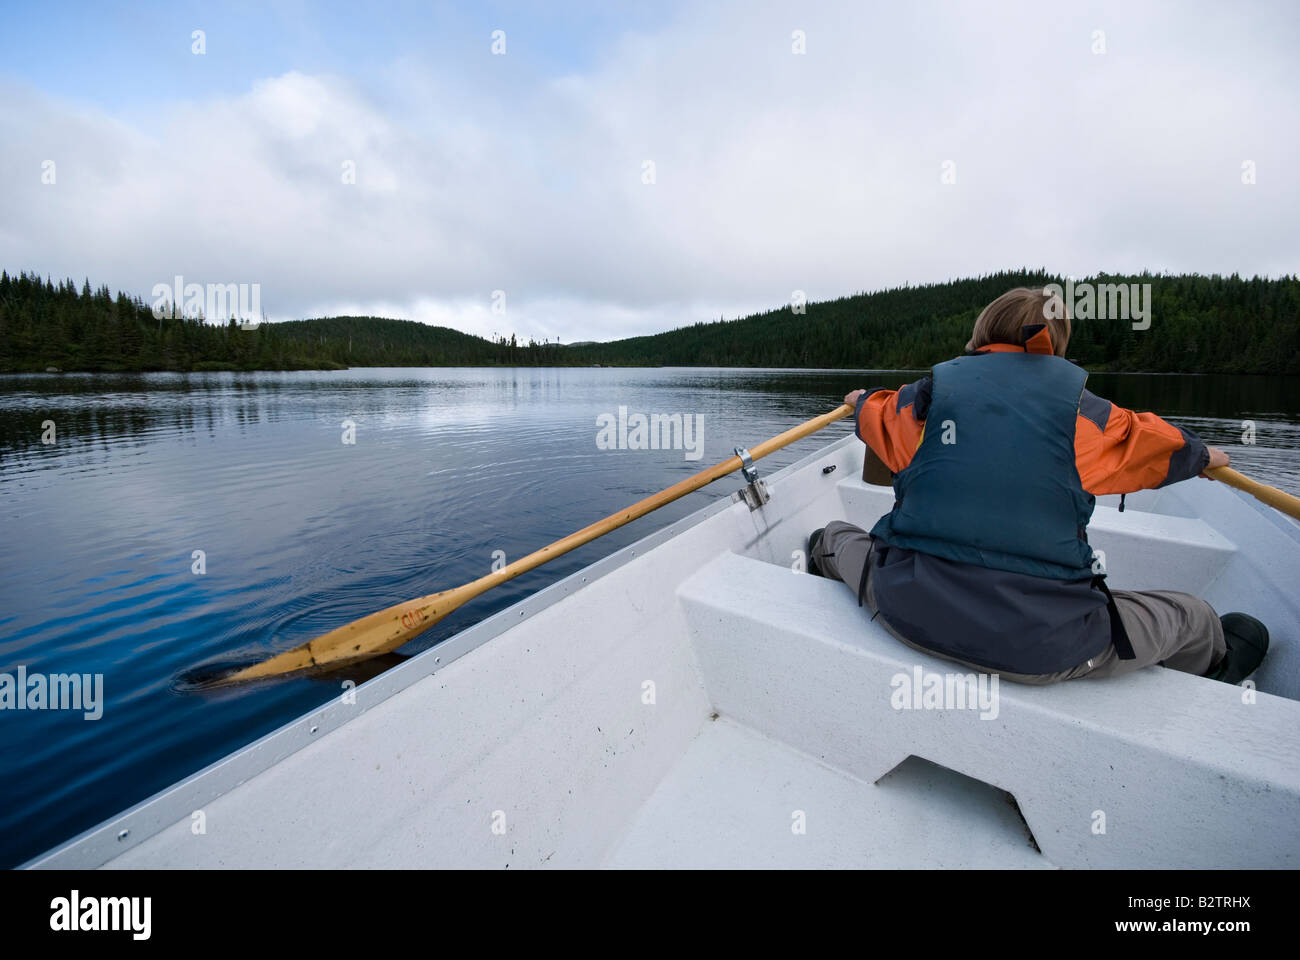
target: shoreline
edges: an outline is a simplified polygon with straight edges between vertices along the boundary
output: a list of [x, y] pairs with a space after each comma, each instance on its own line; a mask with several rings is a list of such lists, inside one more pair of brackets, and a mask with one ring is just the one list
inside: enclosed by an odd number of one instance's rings
[[[692, 364], [461, 364], [403, 364], [347, 366], [342, 364], [271, 367], [247, 367], [230, 364], [214, 364], [185, 368], [50, 369], [30, 369], [0, 370], [0, 377], [36, 376], [93, 375], [109, 376], [155, 374], [333, 372], [356, 370], [383, 369], [435, 370], [440, 369], [514, 369], [518, 370], [573, 369], [582, 370], [705, 369], [824, 373], [927, 373], [931, 367], [849, 367], [845, 368], [782, 366], [767, 367], [742, 365]], [[1084, 367], [1089, 374], [1153, 376], [1211, 376], [1300, 377], [1296, 374], [1252, 371], [1167, 371], [1112, 369], [1105, 366]]]

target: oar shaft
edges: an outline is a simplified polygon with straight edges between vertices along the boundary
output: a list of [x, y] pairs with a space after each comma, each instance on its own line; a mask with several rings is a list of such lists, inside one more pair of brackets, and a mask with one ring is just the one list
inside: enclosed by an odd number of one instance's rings
[[[478, 579], [467, 585], [467, 593], [472, 597], [518, 576], [689, 494], [739, 469], [743, 464], [738, 456], [733, 456], [621, 511], [611, 515]], [[845, 404], [832, 411], [797, 426], [763, 442], [750, 449], [751, 459], [757, 460], [818, 431], [853, 412], [853, 407]]]
[[1250, 494], [1267, 505], [1293, 518], [1300, 520], [1300, 499], [1277, 488], [1252, 479], [1229, 467], [1220, 467], [1207, 470], [1206, 473], [1214, 479]]

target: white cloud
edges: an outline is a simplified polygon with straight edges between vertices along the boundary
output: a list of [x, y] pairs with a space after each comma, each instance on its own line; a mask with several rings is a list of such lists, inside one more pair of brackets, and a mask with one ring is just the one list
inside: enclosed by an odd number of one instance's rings
[[[798, 288], [814, 299], [1030, 264], [1072, 273], [1149, 269], [1277, 274], [1297, 269], [1299, 194], [1290, 183], [1300, 68], [1284, 44], [1297, 16], [1288, 5], [1236, 7], [1093, 5], [1071, 14], [1013, 2], [990, 12], [974, 4], [790, 6], [739, 3], [702, 6], [654, 35], [627, 35], [588, 72], [557, 79], [501, 79], [486, 48], [457, 63], [394, 62], [379, 89], [337, 76], [290, 74], [264, 79], [239, 97], [172, 104], [144, 127], [11, 85], [0, 89], [0, 259], [7, 267], [83, 277], [145, 295], [156, 282], [260, 282], [263, 306], [276, 319], [344, 312], [404, 316], [479, 332], [577, 340], [630, 335], [781, 304]], [[44, 159], [58, 162], [56, 186], [39, 181]], [[807, 32], [807, 55], [790, 53], [793, 29]], [[497, 288], [507, 293], [507, 317], [489, 312]], [[1257, 163], [1258, 184], [1240, 183], [1240, 164]], [[957, 184], [939, 183], [944, 160], [956, 162]], [[1106, 30], [1106, 54], [1091, 53], [1093, 29]], [[343, 162], [356, 162], [356, 185], [342, 183]], [[645, 160], [656, 163], [656, 184], [640, 181]]]

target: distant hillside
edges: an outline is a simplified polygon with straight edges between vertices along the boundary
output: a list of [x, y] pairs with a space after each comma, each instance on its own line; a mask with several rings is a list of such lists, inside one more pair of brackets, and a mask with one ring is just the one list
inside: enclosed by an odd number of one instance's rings
[[369, 317], [337, 317], [262, 324], [246, 330], [232, 320], [224, 324], [180, 317], [157, 317], [142, 299], [102, 287], [93, 292], [87, 280], [79, 291], [74, 280], [55, 282], [30, 274], [10, 275], [0, 271], [0, 372], [42, 371], [52, 367], [62, 371], [250, 370], [335, 369], [350, 366], [420, 366], [517, 364], [538, 365], [562, 362], [559, 344], [518, 344], [513, 337], [496, 342], [443, 327], [435, 327], [411, 321]]
[[[64, 280], [57, 284], [34, 275], [0, 273], [0, 371], [84, 371], [338, 368], [348, 366], [557, 365], [593, 366], [688, 365], [921, 369], [961, 352], [979, 309], [1010, 287], [1065, 281], [1042, 272], [1017, 271], [977, 278], [858, 294], [808, 305], [800, 315], [787, 306], [737, 320], [698, 323], [660, 334], [602, 343], [518, 343], [513, 336], [495, 341], [413, 321], [368, 317], [334, 317], [262, 324], [254, 329], [184, 318], [156, 318], [142, 299]], [[1192, 275], [1167, 276], [1087, 277], [1095, 283], [1151, 283], [1150, 329], [1135, 331], [1127, 320], [1076, 321], [1069, 356], [1095, 370], [1300, 374], [1300, 280], [1293, 276], [1274, 280]]]
[[532, 365], [561, 363], [563, 348], [556, 344], [519, 345], [511, 339], [497, 342], [444, 327], [432, 326], [413, 321], [371, 317], [344, 316], [284, 322], [268, 325], [291, 353], [352, 366], [438, 366], [520, 364]]
[[[980, 309], [1009, 288], [1066, 282], [1042, 271], [1017, 271], [977, 278], [858, 294], [806, 305], [806, 313], [797, 314], [788, 306], [733, 321], [698, 323], [661, 334], [567, 348], [566, 358], [578, 364], [922, 369], [961, 353]], [[1096, 370], [1178, 372], [1300, 373], [1300, 278], [1270, 279], [1189, 275], [1164, 275], [1082, 277], [1076, 282], [1151, 284], [1150, 329], [1136, 331], [1128, 320], [1081, 320], [1074, 323], [1069, 358]]]

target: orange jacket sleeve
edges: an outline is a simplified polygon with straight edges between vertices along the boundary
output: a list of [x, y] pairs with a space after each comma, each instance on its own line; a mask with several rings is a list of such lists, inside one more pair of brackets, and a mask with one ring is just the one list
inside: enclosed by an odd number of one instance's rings
[[1209, 450], [1197, 435], [1174, 426], [1152, 413], [1138, 413], [1119, 407], [1085, 390], [1081, 399], [1075, 437], [1076, 463], [1083, 488], [1093, 495], [1130, 493], [1163, 486], [1198, 475], [1208, 464]]
[[859, 399], [855, 417], [855, 432], [876, 454], [892, 473], [898, 473], [909, 464], [922, 438], [926, 413], [929, 405], [932, 382], [930, 376], [896, 390], [877, 388], [869, 390]]

